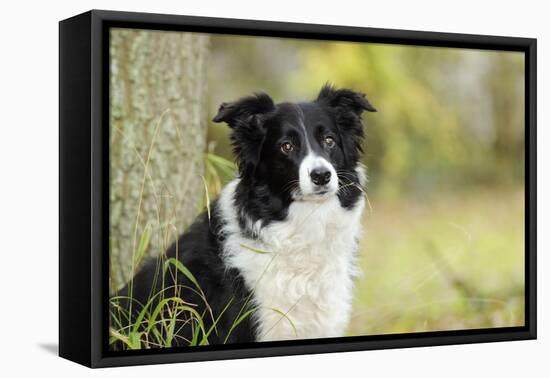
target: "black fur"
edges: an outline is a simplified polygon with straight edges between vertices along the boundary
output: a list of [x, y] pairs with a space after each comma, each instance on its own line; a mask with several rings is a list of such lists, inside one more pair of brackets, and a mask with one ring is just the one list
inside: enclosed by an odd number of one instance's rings
[[[322, 156], [335, 167], [342, 184], [352, 184], [337, 193], [343, 208], [352, 208], [361, 195], [359, 179], [355, 169], [360, 156], [362, 140], [364, 136], [361, 118], [362, 111], [375, 111], [364, 95], [347, 89], [337, 89], [325, 84], [314, 102], [275, 104], [267, 94], [259, 93], [234, 102], [222, 104], [213, 122], [227, 122], [232, 129], [231, 138], [238, 164], [240, 181], [236, 190], [234, 203], [240, 217], [241, 232], [250, 237], [255, 237], [254, 232], [246, 227], [245, 217], [253, 221], [261, 221], [262, 226], [285, 219], [296, 187], [288, 184], [293, 180], [298, 180], [298, 167], [305, 154], [304, 142], [307, 136], [311, 147], [318, 156]], [[192, 304], [205, 320], [205, 328], [209, 329], [215, 319], [223, 312], [215, 329], [208, 338], [209, 344], [254, 342], [255, 334], [253, 316], [247, 318], [228, 334], [232, 324], [239, 316], [252, 308], [251, 293], [246, 287], [238, 271], [229, 268], [223, 263], [222, 248], [225, 237], [221, 231], [224, 221], [220, 216], [217, 202], [213, 202], [211, 217], [204, 213], [199, 216], [195, 222], [162, 257], [147, 262], [133, 280], [132, 296], [135, 300], [132, 305], [134, 312], [139, 311], [149, 298], [164, 289], [165, 297], [171, 297], [176, 293], [174, 286], [179, 284], [181, 290], [178, 296], [186, 302]], [[157, 279], [167, 258], [176, 258], [196, 277], [210, 307], [206, 307], [200, 295], [192, 289], [195, 285], [182, 273], [170, 268], [163, 279]], [[188, 345], [191, 337], [190, 327], [185, 326], [178, 330], [172, 346]], [[296, 147], [292, 154], [281, 154], [281, 144], [290, 140]], [[323, 140], [328, 134], [337, 144], [329, 149], [323, 144]], [[130, 295], [130, 284], [118, 294], [124, 297]], [[129, 308], [129, 301], [120, 300], [121, 307]], [[180, 319], [182, 325], [186, 319]]]

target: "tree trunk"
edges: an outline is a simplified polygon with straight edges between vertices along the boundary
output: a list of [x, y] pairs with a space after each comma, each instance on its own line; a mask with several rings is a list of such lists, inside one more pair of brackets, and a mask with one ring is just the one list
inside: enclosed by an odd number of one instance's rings
[[203, 154], [205, 149], [207, 125], [206, 104], [207, 84], [206, 67], [209, 41], [207, 36], [192, 33], [113, 29], [111, 33], [110, 54], [110, 226], [111, 289], [116, 290], [128, 280], [146, 256], [162, 253], [191, 222], [197, 213], [200, 200], [204, 194], [203, 183]]

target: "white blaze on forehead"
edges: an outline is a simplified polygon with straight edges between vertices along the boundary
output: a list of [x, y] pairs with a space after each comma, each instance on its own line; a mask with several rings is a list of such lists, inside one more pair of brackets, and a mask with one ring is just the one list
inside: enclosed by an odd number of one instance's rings
[[299, 170], [299, 182], [301, 194], [305, 196], [311, 195], [315, 193], [315, 186], [311, 180], [310, 173], [316, 169], [327, 170], [331, 173], [331, 177], [326, 189], [329, 192], [334, 193], [338, 188], [337, 174], [333, 166], [325, 159], [310, 151], [302, 161]]
[[317, 155], [312, 148], [312, 142], [305, 126], [305, 116], [301, 108], [297, 104], [295, 108], [298, 115], [298, 124], [302, 129], [304, 137], [304, 146], [307, 152], [307, 154], [300, 164], [299, 173], [299, 184], [302, 197], [303, 196], [307, 196], [314, 195], [317, 187], [312, 183], [310, 173], [315, 169], [327, 170], [331, 173], [331, 177], [324, 190], [326, 190], [328, 194], [334, 194], [338, 188], [338, 181], [336, 172], [331, 163], [324, 158]]
[[305, 117], [303, 112], [301, 108], [297, 105], [296, 104], [296, 109], [299, 116], [298, 119], [298, 123], [302, 130], [304, 134], [304, 139], [306, 148], [309, 154], [313, 153], [312, 152], [311, 144], [309, 140], [309, 135], [308, 135], [304, 121]]

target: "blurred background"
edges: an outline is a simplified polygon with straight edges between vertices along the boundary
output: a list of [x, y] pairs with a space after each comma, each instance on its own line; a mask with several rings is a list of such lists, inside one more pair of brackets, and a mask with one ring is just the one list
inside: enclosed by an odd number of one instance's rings
[[112, 291], [119, 289], [147, 256], [161, 253], [234, 175], [234, 163], [228, 139], [228, 126], [210, 122], [221, 102], [233, 100], [260, 90], [268, 93], [276, 102], [314, 99], [324, 82], [364, 92], [379, 112], [363, 115], [366, 135], [364, 162], [368, 170], [368, 207], [364, 215], [365, 234], [360, 247], [360, 263], [363, 273], [356, 284], [353, 317], [347, 334], [361, 335], [524, 325], [524, 61], [522, 53], [465, 49], [286, 39], [113, 29], [111, 36], [111, 225], [110, 246]]

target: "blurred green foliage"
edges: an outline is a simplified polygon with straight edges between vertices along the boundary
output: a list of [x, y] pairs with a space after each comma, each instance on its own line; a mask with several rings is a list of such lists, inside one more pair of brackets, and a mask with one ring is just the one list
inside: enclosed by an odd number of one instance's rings
[[[215, 114], [218, 104], [261, 90], [265, 91], [278, 102], [314, 99], [323, 83], [330, 82], [339, 87], [348, 87], [365, 93], [379, 113], [364, 115], [367, 138], [365, 160], [370, 176], [370, 190], [392, 198], [404, 195], [425, 195], [433, 192], [499, 184], [517, 184], [522, 182], [524, 173], [523, 144], [524, 101], [523, 58], [522, 53], [393, 45], [314, 41], [301, 41], [270, 38], [225, 36], [213, 38], [209, 75], [210, 114]], [[220, 156], [231, 157], [227, 144], [227, 131], [224, 125], [211, 125], [209, 136]]]
[[524, 324], [524, 234], [520, 226], [524, 219], [523, 190], [479, 190], [474, 192], [439, 195], [422, 202], [413, 202], [407, 199], [395, 201], [377, 201], [372, 212], [367, 212], [364, 218], [365, 234], [361, 246], [361, 266], [363, 273], [356, 285], [354, 308], [349, 334], [378, 334], [514, 326]]

